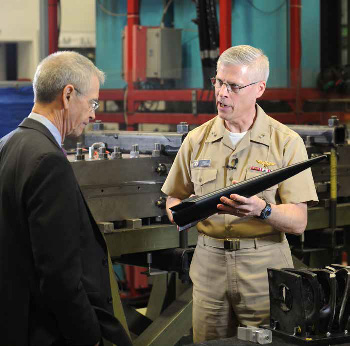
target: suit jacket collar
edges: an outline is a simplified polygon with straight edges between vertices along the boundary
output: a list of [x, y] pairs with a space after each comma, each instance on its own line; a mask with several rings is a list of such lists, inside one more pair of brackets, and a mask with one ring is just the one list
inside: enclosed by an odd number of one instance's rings
[[51, 141], [60, 149], [62, 149], [61, 148], [54, 137], [51, 133], [44, 125], [37, 121], [29, 118], [25, 118], [19, 125], [19, 127], [32, 129], [38, 131], [44, 135]]

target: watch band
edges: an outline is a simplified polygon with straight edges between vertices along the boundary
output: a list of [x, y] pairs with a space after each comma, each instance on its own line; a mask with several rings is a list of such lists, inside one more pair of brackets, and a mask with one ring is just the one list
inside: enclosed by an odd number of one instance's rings
[[271, 205], [267, 202], [265, 200], [266, 205], [258, 217], [258, 218], [263, 220], [267, 218], [271, 215]]

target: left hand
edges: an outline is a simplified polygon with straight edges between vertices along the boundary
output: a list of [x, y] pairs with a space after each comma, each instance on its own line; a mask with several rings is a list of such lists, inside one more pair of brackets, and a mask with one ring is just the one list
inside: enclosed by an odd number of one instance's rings
[[[253, 216], [251, 217], [260, 216], [261, 212], [266, 205], [265, 201], [256, 196], [253, 196], [249, 198], [244, 197], [240, 195], [235, 194], [231, 194], [229, 198], [225, 197], [221, 197], [220, 200], [223, 203], [217, 205], [217, 210], [218, 208], [220, 214], [224, 213], [225, 214], [230, 214], [239, 217]], [[233, 183], [237, 183], [235, 180]]]

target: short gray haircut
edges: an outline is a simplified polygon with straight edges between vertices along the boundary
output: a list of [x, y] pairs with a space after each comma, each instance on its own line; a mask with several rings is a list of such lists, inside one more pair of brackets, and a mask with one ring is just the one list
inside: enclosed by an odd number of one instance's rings
[[[255, 48], [251, 46], [247, 45], [237, 45], [229, 48], [222, 53], [219, 58], [217, 64], [217, 69], [221, 63], [226, 64], [238, 65], [242, 65], [249, 66], [252, 70], [251, 78], [255, 78], [261, 81], [267, 81], [269, 76], [269, 62], [268, 58], [261, 49]], [[253, 82], [256, 80], [250, 80]]]
[[48, 103], [53, 102], [59, 93], [63, 90], [66, 85], [71, 84], [82, 94], [86, 93], [90, 87], [91, 79], [94, 75], [98, 78], [101, 86], [104, 82], [105, 78], [105, 74], [100, 70], [86, 57], [76, 52], [70, 51], [61, 51], [50, 55], [41, 61], [36, 70], [33, 81], [34, 98], [34, 102]]

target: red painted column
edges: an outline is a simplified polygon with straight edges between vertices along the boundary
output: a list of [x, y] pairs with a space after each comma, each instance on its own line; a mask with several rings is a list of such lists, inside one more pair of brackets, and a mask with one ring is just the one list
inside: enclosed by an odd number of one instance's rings
[[301, 43], [301, 0], [290, 0], [290, 7], [289, 11], [290, 21], [290, 74], [290, 87], [295, 88], [300, 87], [301, 79]]
[[[127, 0], [127, 40], [126, 44], [127, 48], [126, 73], [126, 80], [128, 85], [127, 92], [127, 108], [126, 113], [134, 113], [134, 108], [133, 91], [134, 89], [132, 77], [132, 72], [134, 67], [133, 64], [133, 56], [135, 53], [133, 50], [133, 40], [134, 42], [133, 29], [134, 25], [139, 25], [139, 0]], [[127, 130], [133, 130], [133, 127], [127, 126]], [[128, 118], [125, 118], [126, 123]]]
[[57, 10], [58, 0], [48, 0], [48, 28], [49, 50], [49, 54], [56, 52], [58, 49], [58, 33], [57, 14]]
[[127, 5], [127, 62], [126, 60], [127, 66], [126, 72], [127, 74], [126, 79], [128, 83], [128, 88], [132, 88], [132, 79], [133, 59], [133, 39], [134, 41], [133, 32], [133, 26], [139, 24], [139, 0], [128, 0]]
[[219, 5], [219, 9], [220, 21], [219, 25], [220, 37], [220, 54], [232, 45], [231, 38], [231, 30], [232, 4], [232, 0], [220, 0]]

